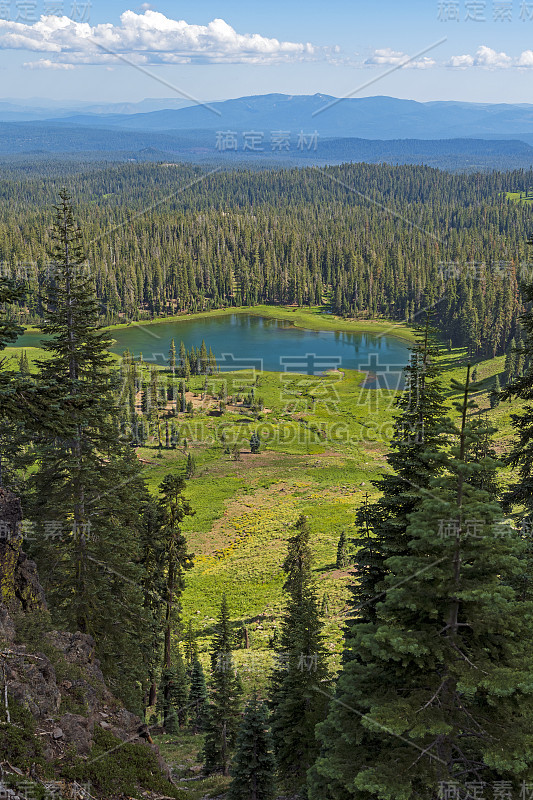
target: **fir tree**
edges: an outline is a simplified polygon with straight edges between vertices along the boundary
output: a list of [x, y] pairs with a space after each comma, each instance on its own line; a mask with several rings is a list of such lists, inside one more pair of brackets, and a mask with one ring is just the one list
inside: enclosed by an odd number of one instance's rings
[[[358, 583], [353, 587], [354, 603], [358, 620], [365, 621], [374, 617], [376, 603], [380, 601], [383, 581], [387, 571], [384, 564], [386, 558], [406, 551], [405, 531], [409, 515], [415, 510], [420, 498], [415, 489], [426, 489], [439, 468], [430, 455], [442, 438], [441, 427], [445, 412], [443, 387], [440, 382], [440, 371], [437, 360], [438, 347], [434, 345], [428, 318], [424, 327], [418, 330], [416, 343], [412, 349], [410, 362], [404, 371], [405, 381], [402, 393], [398, 401], [392, 444], [387, 460], [392, 472], [372, 482], [382, 495], [374, 504], [368, 504], [368, 496], [355, 518], [362, 534], [355, 562], [358, 568]], [[352, 649], [348, 635], [344, 650], [344, 659], [351, 658]]]
[[194, 515], [190, 503], [183, 495], [186, 483], [181, 475], [167, 475], [161, 483], [159, 489], [161, 496], [160, 504], [163, 516], [164, 559], [166, 576], [165, 597], [164, 655], [163, 664], [168, 670], [171, 666], [171, 634], [178, 620], [179, 608], [179, 601], [185, 585], [185, 571], [192, 567], [192, 555], [187, 552], [187, 544], [186, 539], [181, 530], [181, 524], [186, 516]]
[[187, 626], [185, 637], [184, 646], [185, 658], [188, 670], [190, 671], [193, 665], [198, 659], [198, 648], [196, 634], [193, 627], [192, 620], [189, 619]]
[[169, 365], [173, 376], [175, 375], [176, 363], [176, 351], [175, 342], [172, 338], [169, 351]]
[[337, 548], [336, 565], [337, 569], [344, 569], [348, 564], [347, 542], [346, 537], [345, 531], [343, 530], [340, 536]]
[[19, 365], [20, 372], [24, 375], [29, 375], [30, 373], [29, 363], [27, 353], [24, 349], [21, 354], [20, 358]]
[[257, 432], [253, 432], [250, 441], [250, 449], [252, 454], [257, 454], [260, 450], [260, 439]]
[[524, 334], [524, 352], [528, 366], [523, 375], [504, 388], [500, 395], [502, 400], [520, 399], [525, 404], [520, 412], [511, 414], [511, 420], [514, 431], [514, 442], [506, 460], [507, 465], [511, 467], [516, 478], [508, 487], [503, 497], [503, 505], [506, 511], [512, 512], [526, 544], [526, 550], [523, 560], [523, 567], [519, 583], [521, 597], [533, 599], [533, 312], [530, 307], [533, 300], [533, 283], [528, 283], [521, 288], [527, 310], [520, 318]]
[[291, 794], [303, 794], [305, 790], [306, 772], [312, 764], [318, 752], [314, 733], [315, 725], [325, 717], [327, 705], [328, 672], [326, 655], [316, 593], [312, 577], [312, 557], [310, 547], [310, 529], [305, 517], [301, 515], [296, 524], [296, 533], [289, 539], [288, 552], [283, 566], [286, 577], [284, 589], [288, 596], [288, 601], [281, 625], [281, 630], [277, 652], [278, 664], [272, 675], [269, 699], [272, 712], [272, 730], [279, 780], [284, 789]]
[[174, 684], [170, 698], [172, 705], [175, 708], [180, 728], [187, 723], [188, 713], [189, 687], [185, 663], [179, 647], [176, 655]]
[[516, 342], [514, 338], [510, 342], [506, 355], [504, 367], [505, 379], [506, 384], [510, 383], [516, 376], [517, 359], [516, 346]]
[[185, 473], [188, 479], [193, 477], [196, 471], [196, 465], [194, 457], [191, 452], [189, 452], [187, 458]]
[[189, 713], [191, 724], [195, 733], [201, 732], [205, 729], [208, 712], [208, 702], [207, 691], [203, 668], [199, 660], [197, 659], [192, 663], [192, 668], [190, 682], [189, 705]]
[[231, 770], [232, 778], [228, 793], [228, 800], [275, 800], [276, 795], [274, 786], [275, 764], [273, 753], [272, 739], [268, 729], [267, 712], [255, 693], [246, 706], [237, 739], [236, 751]]
[[[145, 629], [141, 595], [136, 588], [142, 581], [142, 570], [139, 565], [139, 535], [147, 492], [140, 474], [141, 468], [126, 440], [119, 435], [120, 415], [115, 399], [119, 380], [108, 351], [111, 344], [108, 335], [99, 329], [99, 310], [92, 277], [88, 273], [81, 244], [81, 234], [75, 223], [69, 196], [63, 191], [56, 211], [52, 282], [47, 291], [46, 317], [41, 329], [47, 337], [42, 346], [51, 356], [38, 364], [43, 383], [53, 385], [61, 415], [62, 435], [48, 436], [44, 432], [35, 439], [38, 468], [31, 478], [28, 505], [38, 530], [38, 537], [32, 547], [55, 622], [68, 629], [91, 634], [97, 642], [97, 653], [113, 688], [125, 695], [132, 691], [136, 681], [142, 682], [143, 660], [140, 653]], [[128, 702], [140, 704], [140, 698], [129, 694]], [[60, 533], [52, 537], [47, 534], [51, 526]]]
[[235, 746], [240, 717], [242, 688], [234, 667], [232, 653], [233, 638], [226, 596], [223, 596], [216, 632], [213, 639], [211, 655], [211, 679], [209, 693], [209, 703], [206, 727], [206, 736], [204, 748], [204, 757], [206, 772], [221, 771], [224, 775], [228, 775], [232, 752]]
[[491, 409], [498, 406], [500, 402], [501, 388], [500, 380], [499, 379], [499, 375], [496, 375], [494, 386], [489, 396]]
[[468, 797], [467, 786], [479, 781], [486, 794], [496, 781], [507, 781], [514, 791], [533, 774], [533, 751], [522, 744], [531, 726], [531, 636], [528, 630], [533, 607], [519, 602], [509, 582], [518, 571], [522, 542], [512, 530], [504, 529], [501, 511], [488, 492], [478, 487], [480, 470], [495, 471], [497, 464], [489, 457], [481, 463], [471, 456], [487, 431], [483, 420], [469, 418], [469, 375], [458, 407], [459, 425], [448, 421], [444, 427], [452, 447], [433, 454], [443, 471], [429, 483], [429, 491], [419, 488], [419, 502], [406, 524], [406, 551], [386, 559], [385, 589], [373, 619], [354, 625], [353, 643], [356, 656], [345, 664], [327, 720], [317, 731], [323, 748], [309, 778], [310, 800], [385, 799], [403, 800], [420, 797], [436, 800], [449, 785], [456, 785], [459, 797]]

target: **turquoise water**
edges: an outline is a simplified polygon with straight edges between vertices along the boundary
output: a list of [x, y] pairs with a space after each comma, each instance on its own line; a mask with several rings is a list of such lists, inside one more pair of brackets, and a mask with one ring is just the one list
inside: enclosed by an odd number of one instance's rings
[[[200, 347], [203, 338], [213, 352], [222, 371], [253, 368], [257, 370], [319, 374], [330, 369], [357, 369], [368, 374], [375, 381], [377, 375], [380, 385], [397, 388], [401, 370], [408, 360], [408, 347], [405, 341], [393, 336], [361, 334], [333, 331], [316, 331], [294, 327], [291, 323], [249, 314], [230, 314], [226, 315], [159, 323], [145, 326], [136, 324], [113, 331], [114, 344], [112, 351], [120, 355], [126, 348], [137, 357], [142, 353], [145, 361], [163, 365], [167, 362], [171, 339], [175, 338], [176, 348], [182, 340], [187, 348]], [[17, 346], [37, 346], [40, 338], [38, 334], [22, 336], [17, 342]]]

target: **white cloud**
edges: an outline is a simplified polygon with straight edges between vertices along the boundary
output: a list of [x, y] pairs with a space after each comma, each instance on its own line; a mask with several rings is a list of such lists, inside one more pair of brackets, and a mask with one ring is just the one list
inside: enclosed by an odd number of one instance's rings
[[366, 66], [393, 66], [423, 69], [432, 67], [436, 65], [436, 61], [428, 57], [420, 58], [412, 60], [408, 54], [399, 51], [395, 51], [390, 48], [376, 49], [373, 54], [364, 62]]
[[406, 53], [388, 48], [376, 49], [371, 56], [358, 65], [369, 67], [396, 67], [418, 69], [428, 69], [436, 67], [449, 67], [459, 69], [466, 69], [475, 67], [488, 70], [518, 68], [533, 68], [533, 50], [526, 50], [517, 57], [512, 57], [504, 52], [500, 52], [485, 45], [480, 45], [474, 54], [454, 55], [446, 61], [438, 61], [427, 56], [410, 61], [410, 56]]
[[447, 64], [450, 67], [463, 69], [473, 67], [479, 67], [489, 69], [496, 69], [507, 68], [513, 66], [517, 66], [517, 62], [505, 53], [497, 51], [487, 46], [483, 45], [477, 49], [475, 55], [471, 55], [467, 54], [459, 56], [453, 56]]
[[525, 50], [521, 55], [518, 61], [518, 67], [533, 67], [533, 50]]
[[469, 55], [464, 55], [460, 56], [453, 56], [448, 63], [449, 66], [457, 68], [465, 68], [474, 66], [475, 60], [473, 56]]
[[27, 62], [23, 64], [24, 67], [30, 69], [41, 69], [64, 70], [72, 70], [76, 69], [76, 66], [72, 64], [66, 64], [55, 62], [49, 59], [42, 59], [37, 61], [31, 62]]
[[32, 25], [0, 19], [0, 49], [19, 49], [54, 54], [55, 60], [43, 59], [35, 64], [98, 64], [121, 63], [112, 53], [132, 59], [139, 59], [138, 63], [148, 64], [205, 63], [237, 63], [262, 64], [310, 60], [326, 55], [326, 50], [319, 50], [309, 43], [287, 42], [253, 33], [240, 34], [222, 19], [216, 19], [206, 25], [193, 25], [181, 20], [170, 19], [163, 14], [147, 8], [142, 14], [129, 10], [122, 13], [120, 25], [105, 23], [92, 26], [88, 23], [76, 22], [65, 16], [42, 16], [38, 22]]

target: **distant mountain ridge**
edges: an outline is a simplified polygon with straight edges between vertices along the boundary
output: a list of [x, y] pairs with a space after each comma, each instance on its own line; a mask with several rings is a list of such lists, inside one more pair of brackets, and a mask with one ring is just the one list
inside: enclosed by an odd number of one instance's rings
[[83, 126], [56, 120], [42, 123], [18, 123], [0, 122], [0, 159], [14, 160], [41, 159], [49, 157], [90, 162], [117, 161], [188, 162], [202, 164], [273, 166], [320, 166], [350, 162], [405, 164], [422, 164], [452, 171], [465, 171], [499, 169], [530, 169], [533, 165], [533, 146], [521, 140], [459, 138], [455, 139], [416, 139], [374, 140], [351, 137], [335, 137], [318, 139], [315, 147], [298, 149], [296, 136], [291, 137], [289, 150], [273, 151], [267, 138], [262, 151], [244, 151], [242, 134], [238, 136], [238, 150], [218, 150], [216, 132], [207, 130], [143, 131], [113, 127]]
[[[49, 108], [50, 101], [34, 101], [27, 109], [8, 99], [0, 102], [0, 157], [63, 155], [71, 160], [78, 155], [91, 160], [186, 161], [200, 163], [310, 164], [321, 165], [348, 161], [385, 162], [395, 164], [424, 164], [453, 171], [530, 168], [533, 164], [533, 104], [479, 104], [450, 101], [420, 102], [380, 96], [339, 100], [326, 94], [300, 95], [268, 94], [200, 105], [178, 98], [168, 100], [146, 99], [137, 104], [80, 104], [75, 108]], [[247, 136], [255, 132], [257, 147], [247, 147]], [[282, 139], [285, 134], [285, 144], [275, 147], [275, 135]], [[162, 102], [174, 107], [157, 108]]]
[[382, 96], [345, 99], [339, 99], [324, 94], [300, 95], [269, 94], [234, 99], [202, 105], [190, 105], [184, 108], [157, 110], [145, 113], [100, 115], [81, 113], [65, 117], [62, 122], [93, 127], [117, 127], [148, 131], [193, 130], [254, 130], [268, 132], [279, 130], [312, 132], [316, 130], [324, 137], [352, 137], [370, 139], [445, 139], [471, 137], [477, 138], [523, 134], [533, 134], [533, 104], [479, 104], [450, 101], [421, 102]]

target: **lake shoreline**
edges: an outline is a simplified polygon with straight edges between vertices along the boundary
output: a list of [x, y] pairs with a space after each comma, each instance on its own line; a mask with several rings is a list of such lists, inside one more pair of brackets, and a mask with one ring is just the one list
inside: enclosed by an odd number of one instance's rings
[[310, 309], [300, 307], [294, 308], [283, 306], [273, 306], [259, 305], [248, 307], [241, 306], [194, 313], [187, 313], [152, 319], [120, 323], [108, 326], [104, 330], [110, 333], [116, 330], [122, 330], [137, 326], [142, 327], [175, 322], [197, 320], [223, 316], [231, 314], [244, 314], [290, 322], [294, 327], [311, 330], [334, 331], [358, 334], [383, 335], [391, 336], [409, 342], [415, 342], [415, 336], [413, 327], [400, 322], [385, 320], [345, 320], [332, 314], [325, 314], [318, 306]]

